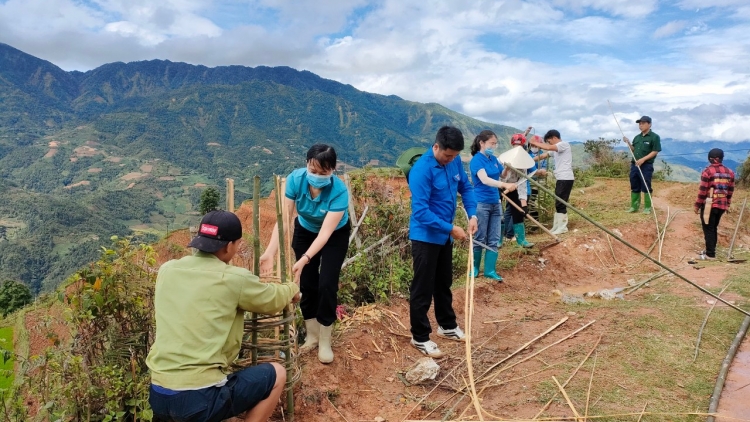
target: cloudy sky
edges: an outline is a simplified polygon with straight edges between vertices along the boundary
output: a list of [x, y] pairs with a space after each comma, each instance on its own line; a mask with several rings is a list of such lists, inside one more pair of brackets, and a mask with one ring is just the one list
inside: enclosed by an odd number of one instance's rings
[[750, 7], [748, 0], [548, 0], [378, 0], [0, 0], [0, 41], [69, 70], [88, 70], [108, 62], [166, 59], [204, 65], [289, 66], [352, 85], [361, 90], [422, 102], [437, 102], [459, 112], [487, 121], [523, 128], [530, 125], [539, 133], [555, 127], [568, 140], [621, 137], [608, 105], [608, 99], [627, 136], [632, 138], [638, 130], [634, 122], [642, 113], [654, 118], [653, 130], [668, 139], [737, 141], [750, 139]]

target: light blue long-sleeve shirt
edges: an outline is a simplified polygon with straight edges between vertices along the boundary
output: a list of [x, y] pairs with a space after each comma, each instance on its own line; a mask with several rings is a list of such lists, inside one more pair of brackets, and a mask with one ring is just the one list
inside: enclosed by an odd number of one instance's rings
[[459, 157], [444, 166], [439, 164], [435, 158], [432, 147], [416, 161], [409, 174], [409, 185], [411, 193], [410, 239], [425, 242], [443, 245], [449, 240], [457, 208], [457, 194], [461, 194], [463, 204], [469, 216], [476, 216], [476, 202], [473, 189]]

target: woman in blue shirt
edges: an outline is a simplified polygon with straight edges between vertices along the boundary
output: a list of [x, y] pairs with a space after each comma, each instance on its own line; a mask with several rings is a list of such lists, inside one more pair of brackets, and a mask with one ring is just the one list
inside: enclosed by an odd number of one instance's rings
[[[476, 136], [471, 146], [471, 153], [473, 157], [470, 163], [470, 171], [474, 185], [474, 191], [477, 203], [478, 230], [475, 237], [476, 241], [494, 249], [485, 251], [484, 276], [493, 280], [502, 281], [502, 277], [496, 273], [496, 264], [498, 256], [497, 249], [501, 241], [500, 234], [502, 215], [498, 188], [504, 189], [509, 192], [516, 189], [516, 185], [512, 183], [504, 183], [499, 181], [501, 171], [498, 161], [493, 154], [497, 144], [497, 136], [491, 130], [485, 130]], [[479, 268], [482, 256], [483, 247], [474, 245], [474, 276], [479, 275]]]
[[[303, 353], [318, 347], [318, 358], [323, 363], [331, 363], [334, 357], [331, 347], [331, 334], [336, 317], [337, 295], [341, 267], [348, 250], [348, 241], [351, 228], [348, 215], [349, 193], [344, 183], [333, 174], [337, 164], [337, 157], [334, 148], [324, 144], [315, 144], [307, 151], [307, 167], [294, 170], [286, 179], [285, 206], [293, 213], [296, 207], [298, 216], [295, 220], [292, 245], [297, 260], [292, 269], [296, 281], [300, 283], [301, 298], [300, 306], [305, 322], [307, 333], [305, 342], [299, 349]], [[273, 268], [274, 257], [279, 247], [277, 225], [266, 251], [260, 258], [261, 274], [270, 272]]]

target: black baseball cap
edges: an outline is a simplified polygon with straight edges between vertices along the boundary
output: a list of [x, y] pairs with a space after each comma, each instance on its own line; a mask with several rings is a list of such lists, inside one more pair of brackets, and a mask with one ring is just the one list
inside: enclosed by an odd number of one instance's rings
[[724, 153], [722, 149], [716, 148], [714, 148], [709, 151], [708, 156], [709, 161], [712, 159], [718, 159], [719, 162], [723, 161], [724, 155]]
[[652, 119], [648, 116], [642, 116], [640, 119], [636, 120], [636, 123], [642, 123], [640, 122], [650, 123], [648, 124], [652, 123]]
[[233, 213], [221, 210], [216, 210], [208, 213], [202, 218], [199, 228], [198, 235], [192, 239], [188, 246], [206, 252], [213, 253], [222, 249], [225, 245], [242, 237], [242, 227], [239, 218]]

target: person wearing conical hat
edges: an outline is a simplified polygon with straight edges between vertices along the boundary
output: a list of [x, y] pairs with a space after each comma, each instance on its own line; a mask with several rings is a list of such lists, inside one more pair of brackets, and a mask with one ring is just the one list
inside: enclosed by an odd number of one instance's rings
[[[526, 210], [527, 192], [527, 185], [518, 174], [505, 167], [502, 172], [501, 179], [504, 182], [513, 184], [517, 186], [517, 190], [506, 194], [508, 199], [522, 209]], [[514, 236], [518, 245], [525, 248], [530, 248], [535, 245], [527, 241], [525, 237], [525, 227], [524, 223], [525, 211], [520, 211], [511, 204], [506, 204], [506, 215], [510, 209], [510, 220], [505, 219], [506, 226], [511, 225]], [[526, 141], [525, 135], [519, 133], [512, 136], [510, 142], [512, 147], [521, 147], [522, 153], [527, 155], [524, 148]], [[532, 128], [530, 126], [526, 133]]]
[[[470, 171], [473, 183], [477, 206], [478, 230], [474, 240], [496, 250], [485, 250], [484, 276], [499, 282], [504, 280], [496, 271], [496, 264], [498, 257], [497, 249], [503, 240], [500, 234], [502, 215], [498, 188], [503, 189], [509, 192], [516, 190], [516, 184], [499, 182], [501, 167], [494, 154], [498, 142], [495, 133], [489, 130], [484, 130], [475, 137], [470, 149], [472, 157], [470, 164]], [[483, 246], [473, 245], [473, 271], [475, 278], [479, 273], [479, 269], [482, 258]]]
[[[555, 195], [567, 202], [569, 199], [574, 183], [574, 175], [572, 167], [572, 151], [569, 143], [561, 140], [561, 136], [559, 131], [552, 129], [546, 133], [542, 142], [532, 139], [530, 144], [547, 152], [535, 158], [537, 161], [545, 159], [551, 155], [554, 160], [554, 173], [556, 180]], [[567, 206], [558, 200], [555, 200], [555, 211], [553, 227], [550, 232], [556, 235], [568, 232], [568, 223]]]
[[[699, 254], [706, 259], [715, 259], [716, 246], [718, 237], [717, 230], [721, 218], [724, 212], [729, 213], [734, 189], [735, 172], [723, 165], [724, 151], [718, 148], [713, 148], [708, 155], [709, 165], [702, 171], [698, 196], [694, 206], [695, 213], [700, 214], [706, 249]], [[704, 208], [709, 205], [706, 199], [711, 196], [710, 211], [707, 222], [704, 217]]]

